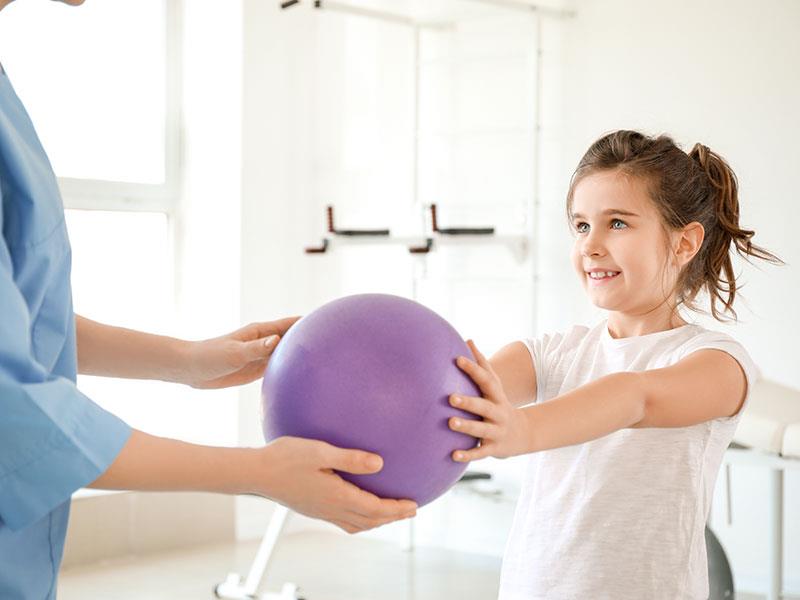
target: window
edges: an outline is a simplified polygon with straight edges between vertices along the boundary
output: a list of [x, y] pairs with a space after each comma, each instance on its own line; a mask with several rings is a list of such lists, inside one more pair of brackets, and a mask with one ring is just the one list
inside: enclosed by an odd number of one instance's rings
[[78, 8], [52, 2], [12, 2], [0, 20], [0, 59], [29, 112], [60, 181], [66, 205], [74, 208], [153, 209], [168, 210], [174, 196], [177, 165], [177, 92], [165, 82], [177, 80], [176, 40], [166, 34], [176, 27], [172, 0], [117, 0], [113, 2], [90, 2]]
[[[170, 334], [174, 322], [175, 302], [172, 219], [177, 201], [179, 92], [180, 65], [177, 2], [173, 0], [116, 0], [112, 2], [89, 2], [78, 8], [55, 2], [27, 0], [10, 4], [0, 17], [0, 60], [30, 115], [60, 182], [73, 252], [72, 280], [75, 311], [98, 321], [141, 330]], [[194, 432], [186, 431], [180, 413], [188, 408], [177, 399], [181, 391], [161, 382], [127, 381], [81, 376], [77, 385], [87, 395], [134, 426], [161, 435], [197, 437]]]

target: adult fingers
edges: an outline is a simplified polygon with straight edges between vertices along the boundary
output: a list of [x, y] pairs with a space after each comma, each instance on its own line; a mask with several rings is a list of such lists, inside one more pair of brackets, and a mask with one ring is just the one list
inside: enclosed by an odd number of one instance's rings
[[280, 339], [279, 335], [270, 335], [270, 336], [244, 343], [242, 347], [242, 356], [245, 362], [250, 362], [269, 358], [277, 346]]
[[412, 500], [390, 499], [384, 499], [356, 487], [351, 502], [350, 510], [354, 513], [362, 517], [370, 520], [390, 522], [396, 520], [410, 517], [416, 515], [417, 505]]
[[383, 460], [379, 455], [372, 453], [360, 450], [338, 448], [326, 443], [323, 447], [325, 467], [353, 474], [370, 474], [375, 473], [381, 470], [383, 466]]
[[350, 521], [346, 521], [341, 519], [332, 518], [327, 520], [328, 521], [348, 533], [351, 534], [357, 533], [364, 530], [364, 528], [358, 526]]
[[275, 334], [282, 336], [302, 317], [297, 316], [293, 316], [272, 321], [251, 323], [247, 327], [256, 338], [263, 338]]
[[379, 527], [394, 522], [408, 518], [412, 518], [417, 513], [406, 513], [399, 515], [393, 515], [389, 517], [375, 518], [365, 517], [354, 513], [350, 518], [360, 529], [362, 531]]

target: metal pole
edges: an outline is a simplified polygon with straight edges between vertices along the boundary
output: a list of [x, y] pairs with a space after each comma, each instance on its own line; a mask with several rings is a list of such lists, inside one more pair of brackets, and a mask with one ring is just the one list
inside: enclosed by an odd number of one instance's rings
[[245, 582], [244, 588], [244, 592], [255, 597], [259, 585], [282, 530], [290, 514], [290, 510], [282, 505], [277, 504], [267, 531], [260, 546], [253, 564]]
[[770, 469], [769, 500], [769, 543], [768, 553], [769, 573], [769, 587], [766, 600], [781, 600], [782, 596], [783, 538], [782, 524], [783, 520], [783, 470], [779, 468]]
[[[531, 236], [535, 238], [537, 229], [539, 225], [540, 188], [541, 114], [541, 101], [542, 69], [543, 61], [541, 17], [537, 15], [535, 34], [536, 38], [535, 55], [535, 98], [533, 132], [532, 196], [529, 206], [528, 214], [530, 219], [529, 227]], [[532, 277], [531, 288], [531, 336], [540, 336], [538, 318], [538, 296], [539, 274], [538, 252], [536, 244], [532, 243], [530, 248]]]
[[[420, 120], [419, 116], [420, 106], [420, 83], [421, 79], [420, 70], [420, 39], [421, 31], [419, 27], [415, 27], [413, 43], [414, 76], [413, 117], [412, 124], [413, 145], [412, 156], [412, 190], [414, 210], [418, 210], [422, 220], [422, 233], [426, 234], [425, 209], [420, 205], [419, 182]], [[427, 258], [422, 254], [420, 258], [412, 264], [412, 299], [419, 302], [419, 279], [425, 275], [425, 268], [427, 264]]]

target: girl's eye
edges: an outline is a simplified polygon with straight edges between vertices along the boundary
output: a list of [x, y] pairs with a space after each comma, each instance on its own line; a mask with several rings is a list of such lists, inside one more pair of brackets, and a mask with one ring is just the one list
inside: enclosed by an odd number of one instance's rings
[[[616, 230], [627, 228], [628, 226], [625, 222], [619, 219], [613, 219], [611, 223], [611, 228]], [[584, 222], [580, 222], [575, 224], [575, 230], [579, 233], [588, 233], [590, 227], [588, 223]]]

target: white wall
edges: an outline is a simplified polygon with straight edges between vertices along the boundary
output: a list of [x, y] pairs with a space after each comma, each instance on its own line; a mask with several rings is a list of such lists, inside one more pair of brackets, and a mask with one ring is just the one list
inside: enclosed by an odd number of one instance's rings
[[[206, 0], [184, 3], [182, 10], [182, 40], [177, 40], [183, 51], [181, 147], [183, 168], [179, 199], [171, 227], [174, 243], [174, 260], [176, 268], [176, 318], [167, 333], [189, 339], [202, 339], [219, 336], [240, 327], [239, 302], [239, 238], [241, 179], [241, 11], [236, 2], [220, 12], [216, 3]], [[193, 433], [181, 437], [193, 442], [220, 445], [236, 445], [238, 430], [236, 406], [237, 390], [195, 390], [182, 386], [176, 389], [180, 399], [170, 415], [171, 420], [193, 422], [187, 430]], [[215, 43], [209, 44], [209, 32], [213, 30]]]
[[[306, 209], [295, 200], [304, 183], [296, 174], [305, 153], [303, 143], [308, 131], [303, 115], [308, 112], [305, 106], [295, 104], [292, 99], [310, 97], [296, 90], [303, 61], [314, 43], [314, 29], [305, 29], [296, 21], [282, 20], [278, 3], [255, 0], [243, 0], [243, 15], [242, 187], [241, 232], [241, 312], [245, 320], [266, 320], [306, 312], [311, 306], [306, 300], [310, 279], [294, 276], [301, 269], [303, 256], [297, 248], [311, 237], [306, 230]], [[264, 444], [260, 427], [258, 389], [251, 386], [241, 391], [239, 402], [239, 443], [249, 445]], [[269, 504], [257, 498], [237, 498], [237, 530], [239, 537], [254, 537], [263, 532], [272, 509]], [[298, 42], [293, 54], [286, 53], [287, 39], [294, 39]]]
[[[591, 320], [596, 314], [584, 301], [567, 259], [570, 243], [564, 215], [564, 199], [570, 174], [591, 142], [607, 131], [623, 128], [670, 134], [687, 149], [699, 140], [729, 160], [739, 178], [743, 226], [757, 231], [754, 241], [784, 258], [788, 267], [741, 266], [742, 298], [736, 300], [741, 323], [726, 329], [746, 346], [767, 377], [800, 389], [797, 354], [791, 341], [800, 336], [800, 319], [794, 299], [800, 288], [800, 244], [791, 223], [797, 204], [796, 170], [800, 160], [800, 34], [800, 4], [793, 0], [772, 0], [768, 2], [716, 1], [639, 2], [609, 0], [576, 2], [577, 17], [566, 23], [546, 22], [545, 87], [546, 91], [543, 166], [543, 210], [537, 233], [540, 254], [539, 323], [542, 330], [557, 329], [569, 323]], [[764, 589], [766, 574], [766, 481], [764, 473], [742, 468], [733, 470], [733, 527], [724, 526], [723, 488], [718, 484], [715, 502], [715, 527], [733, 563], [738, 586], [744, 589]], [[786, 591], [800, 592], [800, 471], [786, 473]], [[720, 327], [707, 319], [700, 320], [708, 326]]]
[[[794, 203], [792, 171], [800, 156], [795, 140], [800, 132], [800, 82], [798, 74], [800, 7], [795, 1], [640, 3], [618, 0], [576, 2], [577, 17], [567, 21], [543, 20], [542, 133], [539, 221], [533, 233], [538, 263], [537, 319], [540, 332], [593, 321], [602, 315], [587, 303], [569, 265], [570, 238], [564, 212], [564, 197], [571, 172], [590, 143], [605, 132], [619, 128], [638, 128], [650, 133], [668, 132], [686, 147], [699, 140], [729, 159], [741, 180], [742, 224], [757, 231], [755, 240], [790, 263], [782, 268], [742, 266], [743, 293], [737, 305], [741, 324], [726, 329], [747, 346], [767, 377], [800, 388], [800, 377], [788, 340], [800, 333], [800, 318], [785, 302], [798, 290], [800, 246], [787, 225]], [[306, 312], [318, 304], [341, 273], [341, 265], [321, 261], [310, 266], [300, 249], [317, 238], [322, 226], [319, 210], [319, 182], [309, 179], [309, 157], [314, 155], [320, 124], [313, 121], [317, 90], [311, 81], [322, 36], [317, 23], [298, 13], [282, 13], [275, 3], [245, 0], [242, 250], [242, 313], [245, 320]], [[765, 582], [765, 486], [761, 473], [734, 470], [734, 527], [726, 527], [718, 517], [715, 526], [731, 558], [740, 588], [759, 589]], [[787, 477], [786, 588], [800, 591], [800, 519], [797, 510], [800, 480], [791, 472]], [[241, 393], [240, 442], [259, 444], [258, 392], [252, 387]], [[240, 499], [239, 534], [253, 536], [266, 519], [263, 503]], [[498, 530], [508, 526], [508, 510], [488, 508]], [[491, 552], [502, 546], [500, 539], [485, 539]], [[714, 512], [722, 516], [721, 493], [718, 489]]]
[[[415, 297], [447, 317], [463, 335], [477, 338], [488, 353], [514, 337], [530, 334], [530, 262], [499, 246], [445, 248], [427, 257], [411, 257], [404, 246], [376, 248], [340, 248], [324, 256], [305, 256], [302, 246], [317, 242], [324, 233], [324, 205], [335, 203], [340, 227], [391, 226], [393, 233], [423, 235], [422, 204], [438, 201], [444, 224], [496, 224], [503, 233], [523, 234], [525, 207], [531, 196], [531, 114], [535, 24], [531, 16], [520, 22], [504, 11], [494, 11], [494, 20], [471, 21], [456, 34], [423, 33], [420, 130], [424, 132], [418, 199], [414, 196], [413, 31], [407, 27], [302, 7], [282, 12], [275, 6], [245, 3], [243, 271], [243, 310], [246, 320], [307, 311], [334, 297], [370, 290]], [[418, 519], [418, 542], [500, 554], [507, 529], [487, 518], [484, 531], [463, 534], [471, 521], [467, 514], [483, 508], [509, 521], [514, 499], [499, 508], [494, 500], [447, 497]], [[241, 432], [245, 443], [260, 442], [257, 390], [242, 394]], [[258, 501], [240, 499], [239, 534], [252, 535], [267, 516]], [[514, 487], [517, 462], [487, 460], [473, 468], [493, 470], [502, 483]], [[405, 525], [373, 533], [385, 539], [404, 540]], [[502, 316], [493, 312], [499, 302], [505, 303]], [[481, 161], [493, 160], [494, 168], [481, 168]], [[462, 521], [441, 518], [461, 514]]]

